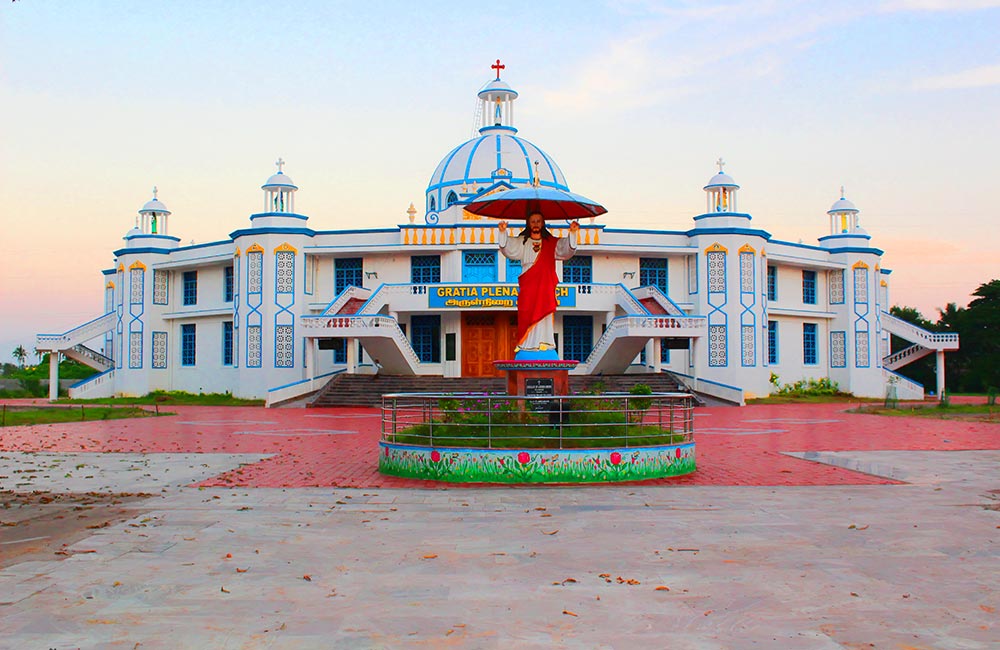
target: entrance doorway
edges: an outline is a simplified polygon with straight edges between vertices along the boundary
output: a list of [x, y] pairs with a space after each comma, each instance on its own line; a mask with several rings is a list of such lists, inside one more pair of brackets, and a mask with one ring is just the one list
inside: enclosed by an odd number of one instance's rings
[[491, 376], [503, 376], [503, 372], [496, 369], [492, 363], [496, 360], [504, 360], [513, 358], [517, 334], [517, 313], [501, 312], [470, 312], [462, 315], [462, 377]]

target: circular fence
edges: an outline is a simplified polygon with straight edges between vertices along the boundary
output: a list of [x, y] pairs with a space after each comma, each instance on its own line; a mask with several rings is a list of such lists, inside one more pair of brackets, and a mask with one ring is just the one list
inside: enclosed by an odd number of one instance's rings
[[383, 395], [379, 469], [385, 475], [455, 482], [520, 483], [583, 483], [629, 481], [682, 475], [695, 471], [695, 446], [693, 438], [693, 398], [687, 393], [619, 394], [556, 396], [518, 396], [479, 394], [396, 393]]

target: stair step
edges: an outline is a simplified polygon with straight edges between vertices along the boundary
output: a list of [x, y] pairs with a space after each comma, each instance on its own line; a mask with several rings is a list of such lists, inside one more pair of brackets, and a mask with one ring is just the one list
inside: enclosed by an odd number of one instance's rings
[[[381, 406], [382, 394], [408, 392], [447, 393], [503, 393], [506, 388], [506, 379], [501, 377], [476, 377], [448, 378], [437, 376], [353, 375], [341, 374], [332, 378], [308, 405], [310, 407]], [[609, 393], [627, 393], [635, 384], [647, 384], [655, 393], [674, 392], [685, 390], [678, 380], [669, 373], [587, 376], [570, 376], [570, 392], [582, 393], [597, 389]]]

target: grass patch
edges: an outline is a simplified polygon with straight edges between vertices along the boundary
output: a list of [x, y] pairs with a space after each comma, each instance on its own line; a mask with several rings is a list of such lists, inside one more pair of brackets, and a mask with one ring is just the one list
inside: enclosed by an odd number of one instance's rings
[[206, 393], [196, 394], [179, 391], [154, 391], [146, 395], [139, 397], [121, 397], [78, 400], [63, 399], [56, 402], [60, 404], [95, 404], [118, 405], [154, 405], [213, 406], [261, 406], [265, 404], [265, 399], [246, 399], [234, 397], [229, 393]]
[[131, 407], [93, 406], [87, 407], [83, 405], [76, 407], [67, 406], [59, 407], [24, 407], [4, 405], [0, 411], [0, 426], [18, 426], [57, 423], [152, 417], [160, 415], [172, 415], [172, 413], [160, 413], [153, 410]]
[[890, 416], [922, 417], [949, 420], [971, 420], [991, 422], [1000, 422], [1000, 407], [988, 404], [955, 404], [913, 403], [911, 404], [904, 404], [897, 408], [886, 408], [880, 405], [867, 405], [850, 412]]
[[748, 404], [801, 404], [838, 403], [883, 402], [882, 398], [860, 398], [848, 393], [838, 393], [830, 395], [802, 395], [776, 394], [765, 397], [746, 400]]

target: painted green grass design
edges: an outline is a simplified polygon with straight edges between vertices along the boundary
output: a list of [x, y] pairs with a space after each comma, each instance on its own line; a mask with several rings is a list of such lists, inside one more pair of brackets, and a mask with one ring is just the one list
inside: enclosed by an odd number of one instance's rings
[[677, 458], [672, 448], [651, 455], [637, 450], [595, 455], [548, 453], [533, 453], [526, 451], [506, 453], [478, 453], [471, 451], [410, 450], [395, 448], [387, 455], [380, 456], [380, 472], [400, 477], [460, 482], [519, 483], [566, 483], [631, 481], [682, 475], [695, 471], [696, 465], [693, 455], [685, 454]]

